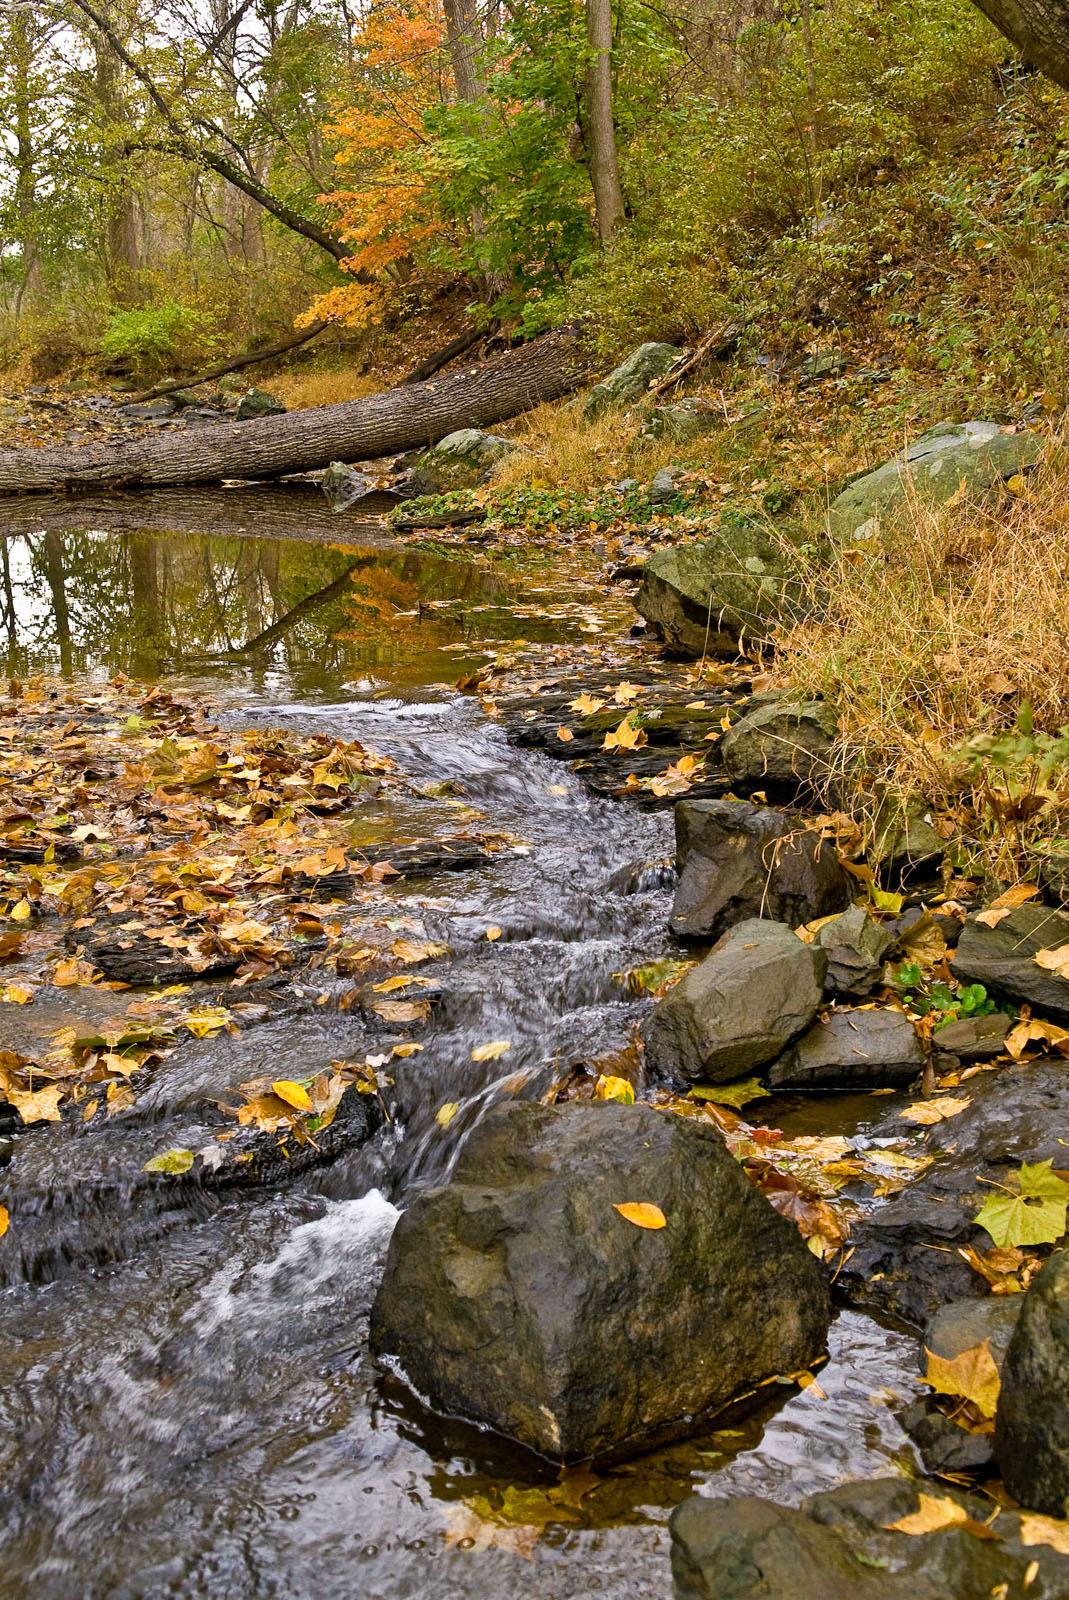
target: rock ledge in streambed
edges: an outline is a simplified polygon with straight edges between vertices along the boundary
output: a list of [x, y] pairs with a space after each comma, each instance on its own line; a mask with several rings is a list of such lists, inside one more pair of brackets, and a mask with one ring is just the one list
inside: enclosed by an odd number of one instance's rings
[[796, 591], [783, 550], [774, 545], [764, 530], [754, 525], [723, 526], [714, 536], [698, 544], [671, 547], [658, 551], [645, 565], [634, 605], [670, 651], [684, 657], [737, 656], [742, 640], [754, 645], [767, 639], [791, 609], [790, 596]]
[[892, 1009], [845, 1009], [832, 1012], [828, 1019], [815, 1022], [772, 1066], [766, 1079], [770, 1088], [779, 1092], [865, 1090], [907, 1086], [923, 1072], [926, 1058], [917, 1033], [907, 1015]]
[[795, 926], [839, 912], [850, 903], [850, 886], [831, 842], [782, 811], [729, 800], [682, 800], [674, 808], [678, 879], [670, 926], [677, 938], [714, 939], [743, 919], [761, 917]]
[[1069, 913], [1034, 904], [1017, 907], [991, 928], [971, 917], [966, 922], [951, 962], [955, 978], [964, 983], [981, 983], [992, 993], [1005, 995], [1016, 1001], [1025, 1001], [1062, 1023], [1069, 1022], [1069, 980], [1036, 964], [1035, 954], [1069, 944]]
[[712, 1499], [693, 1494], [671, 1514], [673, 1578], [677, 1600], [980, 1600], [990, 1596], [1031, 1594], [1042, 1600], [1060, 1600], [1069, 1593], [1069, 1558], [1046, 1545], [1021, 1541], [1027, 1532], [1018, 1513], [1000, 1509], [995, 1524], [996, 1538], [983, 1538], [958, 1525], [913, 1534], [890, 1526], [917, 1514], [926, 1499], [951, 1504], [977, 1525], [992, 1520], [992, 1504], [939, 1480], [913, 1482], [903, 1477], [849, 1483], [810, 1498], [795, 1510], [752, 1496]]
[[[1066, 1164], [1064, 1140], [1069, 1123], [1069, 1066], [1061, 1060], [1000, 1067], [980, 1073], [951, 1092], [953, 1099], [968, 1099], [968, 1106], [925, 1130], [924, 1147], [933, 1163], [903, 1191], [869, 1213], [851, 1232], [849, 1252], [836, 1283], [853, 1302], [921, 1328], [941, 1305], [953, 1300], [988, 1296], [989, 1285], [959, 1252], [971, 1248], [982, 1255], [994, 1248], [990, 1236], [973, 1221], [997, 1183], [1012, 1188], [1021, 1164], [1051, 1160], [1055, 1169]], [[894, 1110], [875, 1130], [877, 1136], [901, 1136], [911, 1128]], [[1031, 1253], [1046, 1254], [1044, 1246]]]
[[686, 973], [679, 983], [659, 1002], [641, 1029], [647, 1057], [653, 1073], [671, 1082], [725, 1082], [758, 1070], [779, 1057], [790, 1043], [813, 1022], [821, 999], [827, 958], [822, 950], [806, 945], [783, 923], [747, 918], [722, 937], [704, 961]]
[[[438, 1410], [488, 1427], [558, 1461], [616, 1458], [690, 1431], [740, 1392], [774, 1374], [797, 1371], [822, 1354], [830, 1315], [824, 1274], [795, 1231], [750, 1184], [715, 1129], [640, 1105], [574, 1103], [553, 1107], [517, 1102], [493, 1110], [465, 1147], [451, 1182], [418, 1198], [397, 1224], [371, 1320], [372, 1349], [398, 1363], [413, 1388]], [[631, 1202], [660, 1207], [665, 1226], [638, 1227], [615, 1208]]]

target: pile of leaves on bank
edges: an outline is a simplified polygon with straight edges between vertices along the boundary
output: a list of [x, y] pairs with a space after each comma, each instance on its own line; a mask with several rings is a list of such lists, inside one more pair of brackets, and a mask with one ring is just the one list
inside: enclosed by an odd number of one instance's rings
[[[240, 731], [218, 727], [204, 706], [120, 678], [110, 683], [13, 682], [0, 700], [0, 963], [0, 1009], [57, 1000], [53, 991], [95, 990], [103, 1025], [61, 1028], [33, 1058], [11, 1049], [0, 1050], [0, 1094], [26, 1123], [57, 1119], [72, 1099], [117, 1110], [132, 1102], [130, 1076], [172, 1050], [182, 1037], [206, 1037], [247, 1020], [243, 988], [298, 966], [328, 975], [383, 977], [383, 1006], [398, 1006], [403, 969], [445, 952], [406, 936], [419, 929], [410, 919], [381, 917], [381, 883], [397, 872], [383, 853], [358, 842], [375, 834], [374, 801], [403, 787], [392, 762], [351, 741], [272, 730]], [[235, 998], [224, 1005], [203, 1003], [188, 985], [208, 976], [225, 978]], [[124, 1007], [116, 994], [133, 984], [154, 986]], [[490, 850], [501, 841], [477, 837]]]

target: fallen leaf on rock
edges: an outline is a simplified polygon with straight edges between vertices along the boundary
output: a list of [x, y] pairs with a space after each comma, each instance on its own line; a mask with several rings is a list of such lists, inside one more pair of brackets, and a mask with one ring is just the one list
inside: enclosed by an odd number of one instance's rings
[[642, 695], [642, 688], [625, 680], [616, 686], [613, 696], [615, 702], [622, 705], [630, 705]]
[[416, 1001], [383, 999], [374, 1002], [371, 1008], [384, 1021], [395, 1023], [406, 1023], [426, 1020], [430, 1012], [430, 1002], [426, 1000]]
[[973, 1220], [988, 1232], [997, 1247], [1023, 1247], [1056, 1242], [1065, 1234], [1069, 1201], [1069, 1184], [1052, 1171], [1052, 1163], [1048, 1160], [1034, 1165], [1022, 1164], [1018, 1174], [1019, 1194], [1000, 1186], [1001, 1192], [989, 1198]]
[[58, 1103], [66, 1091], [63, 1084], [51, 1084], [39, 1090], [28, 1092], [22, 1092], [12, 1087], [6, 1090], [7, 1098], [15, 1107], [24, 1123], [29, 1124], [40, 1121], [62, 1121]]
[[1017, 884], [998, 895], [991, 903], [992, 908], [1000, 909], [1004, 908], [1013, 909], [1020, 906], [1037, 897], [1040, 893], [1040, 889], [1037, 884], [1027, 882]]
[[569, 709], [583, 715], [591, 715], [604, 708], [606, 702], [602, 700], [583, 693], [576, 699], [569, 703]]
[[616, 729], [606, 732], [603, 741], [603, 748], [607, 750], [619, 749], [631, 750], [645, 745], [648, 741], [645, 730], [635, 724], [635, 713], [624, 717]]
[[471, 1049], [471, 1059], [476, 1062], [498, 1059], [511, 1050], [511, 1040], [494, 1040]]
[[300, 1083], [290, 1080], [274, 1080], [271, 1087], [274, 1094], [288, 1105], [299, 1111], [309, 1113], [315, 1109], [307, 1091]]
[[999, 1373], [991, 1352], [989, 1338], [980, 1344], [963, 1351], [952, 1359], [943, 1358], [926, 1348], [927, 1366], [926, 1381], [936, 1392], [952, 1396], [959, 1396], [973, 1403], [984, 1418], [994, 1418], [1001, 1385]]
[[948, 1498], [939, 1498], [922, 1492], [918, 1496], [918, 1510], [885, 1527], [890, 1531], [896, 1531], [912, 1535], [921, 1535], [955, 1526], [983, 1538], [1000, 1538], [987, 1525], [973, 1521], [958, 1503]]
[[1014, 1060], [1020, 1060], [1027, 1046], [1033, 1042], [1048, 1044], [1060, 1049], [1063, 1054], [1069, 1054], [1069, 1030], [1039, 1019], [1026, 1019], [1017, 1023], [1008, 1033], [1005, 1040], [1005, 1048]]
[[959, 1114], [971, 1104], [971, 1100], [967, 1098], [956, 1099], [949, 1097], [917, 1102], [901, 1111], [899, 1115], [901, 1119], [921, 1125], [932, 1125]]
[[574, 734], [570, 728], [562, 724], [556, 729], [556, 737], [561, 742], [570, 742], [574, 740]]
[[614, 1102], [631, 1105], [635, 1103], [634, 1089], [629, 1081], [620, 1077], [602, 1074], [598, 1079], [594, 1091], [594, 1100]]
[[1069, 1522], [1030, 1512], [1021, 1512], [1019, 1519], [1019, 1537], [1022, 1544], [1029, 1547], [1040, 1545], [1048, 1546], [1064, 1554], [1069, 1555]]
[[1000, 922], [1011, 914], [1013, 907], [1006, 906], [1002, 908], [992, 907], [976, 914], [975, 921], [980, 924], [990, 928], [996, 928]]
[[614, 1204], [614, 1208], [628, 1221], [639, 1228], [650, 1230], [658, 1230], [666, 1227], [666, 1219], [661, 1209], [654, 1204], [645, 1202], [627, 1202], [618, 1204]]
[[1056, 975], [1061, 978], [1069, 978], [1069, 943], [1052, 949], [1041, 949], [1036, 952], [1033, 958], [1037, 966]]
[[182, 1148], [172, 1148], [152, 1158], [143, 1166], [142, 1171], [179, 1175], [189, 1171], [195, 1161], [194, 1151]]
[[75, 956], [57, 963], [52, 975], [52, 984], [57, 987], [89, 986], [101, 978], [101, 972], [90, 962]]

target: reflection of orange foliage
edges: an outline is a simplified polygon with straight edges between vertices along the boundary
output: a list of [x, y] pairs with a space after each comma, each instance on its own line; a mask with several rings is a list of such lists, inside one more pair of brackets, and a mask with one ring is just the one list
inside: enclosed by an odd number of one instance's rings
[[431, 239], [439, 229], [432, 195], [437, 162], [424, 125], [426, 114], [448, 96], [443, 53], [444, 27], [440, 0], [376, 0], [353, 32], [353, 52], [356, 63], [352, 103], [338, 112], [329, 131], [340, 142], [335, 161], [354, 176], [353, 184], [319, 197], [339, 210], [339, 233], [354, 249], [342, 267], [353, 274], [370, 274], [380, 281], [370, 284], [353, 283], [334, 288], [319, 298], [301, 321], [323, 318], [362, 327], [381, 314], [391, 294], [391, 278], [419, 245]]

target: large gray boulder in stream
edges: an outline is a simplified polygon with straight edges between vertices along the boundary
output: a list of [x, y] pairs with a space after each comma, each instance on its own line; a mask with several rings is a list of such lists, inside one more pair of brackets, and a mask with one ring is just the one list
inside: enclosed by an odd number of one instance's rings
[[1041, 436], [1009, 429], [990, 421], [970, 421], [963, 423], [944, 422], [931, 429], [881, 467], [856, 479], [833, 500], [829, 513], [832, 535], [843, 540], [870, 537], [878, 532], [880, 517], [904, 511], [913, 495], [927, 504], [948, 502], [963, 483], [969, 496], [977, 495], [1035, 463], [1043, 448]]
[[[1020, 1515], [940, 1480], [914, 1480], [901, 1476], [845, 1484], [807, 1499], [799, 1508], [777, 1505], [752, 1495], [717, 1499], [693, 1495], [676, 1508], [670, 1520], [674, 1588], [678, 1600], [987, 1600], [1028, 1595], [1047, 1600], [1064, 1600], [1069, 1593], [1069, 1558], [1045, 1543], [1024, 1542], [1033, 1536]], [[944, 1522], [923, 1516], [922, 1495], [942, 1509]], [[976, 1531], [984, 1522], [992, 1525], [990, 1537]], [[921, 1513], [912, 1532], [907, 1522]]]
[[592, 387], [584, 404], [583, 413], [585, 421], [593, 421], [609, 408], [626, 406], [644, 397], [651, 386], [665, 376], [682, 354], [679, 348], [665, 343], [647, 342], [636, 349], [605, 379]]
[[[645, 1106], [575, 1102], [553, 1107], [516, 1102], [496, 1108], [470, 1137], [450, 1182], [419, 1197], [398, 1222], [370, 1322], [373, 1351], [398, 1362], [414, 1389], [440, 1411], [482, 1424], [560, 1462], [616, 1458], [693, 1430], [737, 1393], [772, 1375], [800, 1370], [823, 1352], [830, 1313], [825, 1275], [797, 1232], [754, 1188], [714, 1127]], [[617, 1208], [638, 1202], [660, 1209], [664, 1226], [638, 1226]]]
[[788, 609], [792, 580], [784, 554], [760, 528], [746, 524], [725, 527], [702, 543], [662, 549], [646, 562], [634, 604], [672, 653], [692, 659], [707, 655], [734, 657], [742, 640], [756, 644], [768, 639]]
[[995, 1454], [1009, 1492], [1027, 1508], [1058, 1518], [1069, 1517], [1069, 1251], [1061, 1249], [1048, 1262], [1030, 1285], [1005, 1359], [996, 1420]]
[[677, 883], [670, 925], [675, 936], [686, 939], [714, 939], [743, 919], [762, 916], [794, 927], [840, 911], [849, 904], [851, 888], [831, 843], [814, 830], [804, 828], [785, 812], [742, 802], [722, 800], [679, 801], [675, 809]]
[[722, 1083], [755, 1071], [779, 1057], [790, 1042], [812, 1024], [821, 1000], [827, 958], [824, 952], [803, 943], [784, 923], [748, 918], [723, 936], [703, 962], [689, 971], [657, 1005], [641, 1029], [647, 1058], [654, 1073], [671, 1081]]
[[1019, 906], [992, 928], [972, 917], [966, 921], [951, 961], [954, 976], [962, 983], [982, 983], [990, 993], [1004, 995], [1018, 1002], [1024, 1001], [1061, 1022], [1069, 1022], [1069, 980], [1038, 964], [1035, 958], [1040, 951], [1057, 949], [1069, 943], [1069, 912], [1038, 905]]

